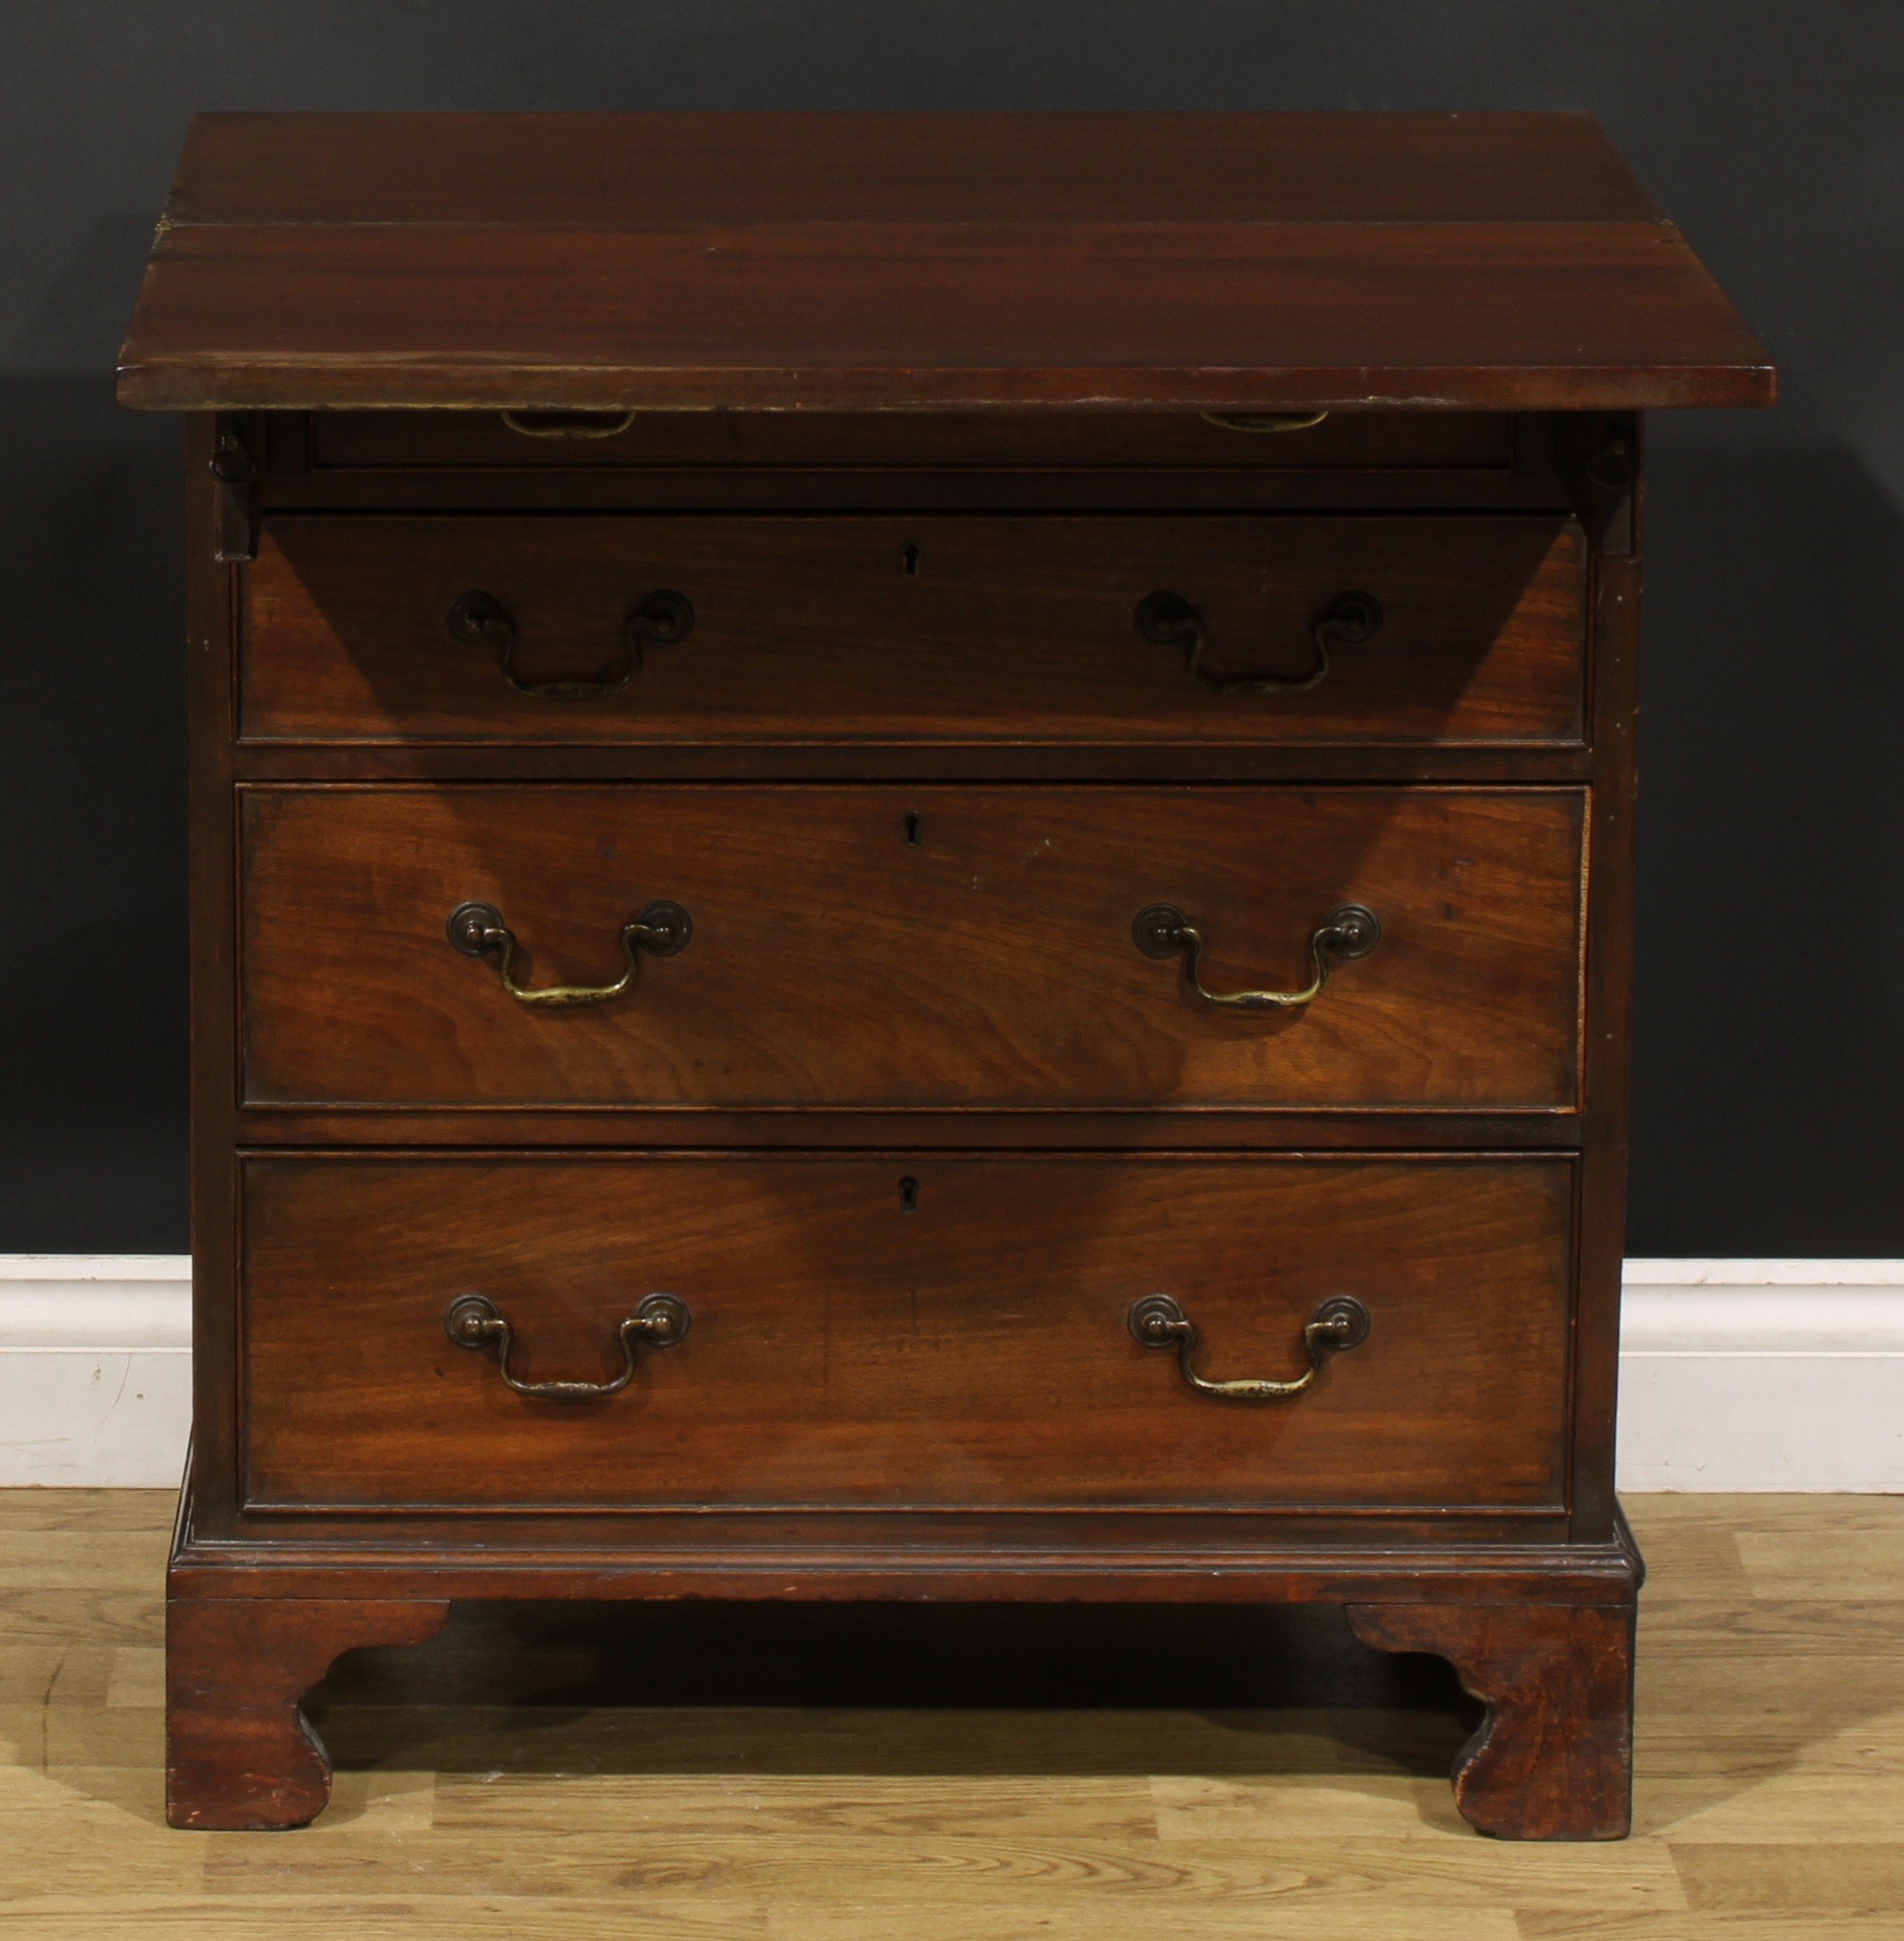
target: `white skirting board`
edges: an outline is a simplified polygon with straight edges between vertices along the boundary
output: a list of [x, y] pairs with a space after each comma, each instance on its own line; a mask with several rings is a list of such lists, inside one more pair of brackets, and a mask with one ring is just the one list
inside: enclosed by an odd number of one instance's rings
[[1904, 1260], [1837, 1259], [1758, 1260], [1628, 1259], [1624, 1269], [1617, 1479], [1622, 1490], [1904, 1492]]
[[172, 1487], [178, 1482], [192, 1416], [190, 1257], [0, 1254], [0, 1486]]
[[[1622, 1490], [1904, 1492], [1904, 1260], [1630, 1260], [1626, 1266], [1618, 1474]], [[0, 1255], [0, 1486], [172, 1487], [180, 1473], [190, 1416], [190, 1260], [166, 1256]]]

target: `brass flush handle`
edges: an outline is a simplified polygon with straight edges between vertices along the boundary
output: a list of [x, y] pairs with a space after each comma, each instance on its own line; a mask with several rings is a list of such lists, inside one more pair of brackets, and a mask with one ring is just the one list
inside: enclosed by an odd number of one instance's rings
[[505, 425], [522, 435], [548, 440], [595, 440], [617, 437], [632, 427], [637, 414], [634, 409], [618, 413], [564, 410], [520, 411], [504, 409], [499, 414]]
[[1287, 433], [1313, 428], [1326, 419], [1330, 412], [1325, 410], [1311, 413], [1225, 413], [1206, 412], [1200, 414], [1205, 421], [1221, 428], [1251, 433], [1267, 434]]
[[1316, 661], [1311, 673], [1294, 678], [1220, 678], [1210, 675], [1202, 663], [1208, 633], [1200, 611], [1181, 594], [1163, 590], [1148, 595], [1135, 609], [1134, 620], [1139, 635], [1152, 644], [1186, 647], [1189, 671], [1200, 683], [1218, 694], [1237, 696], [1304, 693], [1318, 686], [1331, 672], [1331, 647], [1363, 644], [1379, 630], [1384, 617], [1379, 601], [1367, 593], [1351, 590], [1337, 594], [1320, 614], [1311, 627]]
[[636, 1371], [636, 1339], [651, 1348], [666, 1348], [685, 1338], [692, 1319], [686, 1304], [672, 1295], [655, 1292], [642, 1299], [635, 1314], [620, 1321], [616, 1337], [624, 1359], [620, 1374], [604, 1383], [554, 1380], [527, 1383], [514, 1374], [508, 1363], [514, 1337], [511, 1325], [490, 1299], [479, 1294], [464, 1295], [452, 1302], [444, 1319], [450, 1341], [461, 1348], [479, 1351], [493, 1342], [498, 1350], [498, 1371], [508, 1387], [520, 1395], [568, 1401], [596, 1400], [613, 1395], [626, 1386]]
[[635, 981], [637, 949], [662, 958], [678, 954], [687, 947], [693, 931], [689, 914], [678, 904], [659, 899], [650, 904], [619, 931], [619, 943], [625, 969], [612, 984], [596, 987], [564, 986], [530, 989], [517, 984], [513, 971], [518, 941], [495, 906], [479, 901], [464, 902], [451, 913], [446, 927], [450, 943], [461, 953], [474, 957], [497, 953], [502, 986], [511, 997], [526, 1005], [567, 1009], [604, 1002], [620, 995]]
[[1199, 1374], [1192, 1364], [1200, 1335], [1178, 1301], [1169, 1295], [1158, 1295], [1140, 1299], [1130, 1308], [1126, 1323], [1134, 1339], [1148, 1348], [1179, 1348], [1180, 1372], [1188, 1385], [1200, 1394], [1226, 1398], [1258, 1400], [1284, 1399], [1301, 1393], [1313, 1384], [1327, 1355], [1355, 1348], [1367, 1338], [1370, 1327], [1369, 1313], [1361, 1302], [1346, 1295], [1325, 1300], [1303, 1329], [1302, 1343], [1310, 1362], [1307, 1372], [1290, 1380], [1255, 1379], [1210, 1380]]
[[474, 588], [458, 596], [449, 607], [445, 621], [451, 636], [464, 646], [490, 647], [498, 652], [503, 677], [516, 692], [546, 699], [583, 700], [604, 698], [624, 690], [641, 667], [644, 644], [672, 645], [685, 639], [694, 629], [694, 614], [691, 603], [681, 593], [666, 589], [651, 593], [625, 618], [620, 655], [588, 680], [524, 682], [513, 667], [519, 632], [514, 616], [502, 601], [486, 591]]
[[1381, 941], [1381, 925], [1373, 911], [1358, 904], [1339, 905], [1313, 932], [1309, 943], [1315, 975], [1305, 989], [1287, 992], [1254, 990], [1221, 994], [1207, 989], [1200, 979], [1200, 965], [1205, 941], [1200, 931], [1174, 905], [1160, 903], [1145, 907], [1132, 922], [1133, 941], [1143, 956], [1159, 960], [1184, 955], [1189, 981], [1198, 996], [1211, 1005], [1234, 1009], [1302, 1008], [1316, 997], [1326, 985], [1332, 959], [1353, 960], [1370, 954]]

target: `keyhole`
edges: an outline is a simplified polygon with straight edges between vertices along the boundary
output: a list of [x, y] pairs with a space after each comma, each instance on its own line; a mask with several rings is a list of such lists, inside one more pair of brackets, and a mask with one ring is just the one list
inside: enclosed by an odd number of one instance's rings
[[919, 577], [922, 550], [920, 545], [908, 542], [902, 547], [903, 572], [905, 577]]
[[908, 812], [904, 818], [905, 840], [908, 847], [920, 847], [921, 842], [922, 818], [918, 813]]
[[917, 1210], [919, 1187], [916, 1179], [908, 1176], [899, 1180], [899, 1192], [900, 1208], [903, 1213], [912, 1213]]

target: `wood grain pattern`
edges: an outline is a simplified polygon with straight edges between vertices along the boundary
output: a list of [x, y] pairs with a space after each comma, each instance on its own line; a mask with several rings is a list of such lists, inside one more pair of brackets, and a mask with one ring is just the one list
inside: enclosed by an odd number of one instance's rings
[[[514, 520], [278, 518], [243, 577], [240, 732], [246, 740], [756, 744], [1074, 741], [1207, 745], [1567, 745], [1583, 739], [1585, 548], [1578, 525], [1556, 518], [1192, 520], [1010, 518]], [[516, 623], [515, 672], [525, 683], [581, 678], [621, 664], [626, 616], [659, 588], [693, 602], [694, 631], [678, 645], [648, 647], [625, 689], [594, 700], [551, 700], [513, 689], [493, 647], [458, 641], [445, 623], [451, 604], [473, 588], [498, 599]], [[1184, 648], [1145, 641], [1133, 622], [1139, 603], [1158, 591], [1179, 592], [1203, 616], [1210, 677], [1303, 679], [1316, 665], [1315, 626], [1333, 599], [1353, 590], [1380, 602], [1382, 627], [1367, 643], [1335, 647], [1328, 676], [1310, 693], [1220, 695], [1194, 678]]]
[[1361, 1640], [1390, 1652], [1432, 1652], [1453, 1664], [1467, 1691], [1488, 1704], [1487, 1716], [1453, 1762], [1454, 1796], [1462, 1815], [1481, 1832], [1516, 1839], [1619, 1839], [1631, 1826], [1634, 1614], [1632, 1610], [1586, 1606], [1441, 1606], [1390, 1603], [1349, 1606], [1347, 1616]]
[[[598, 789], [245, 789], [242, 794], [245, 1096], [248, 1101], [693, 1105], [1568, 1107], [1579, 1055], [1581, 795], [1578, 791]], [[493, 963], [458, 955], [444, 935], [449, 913], [469, 898], [491, 902], [516, 930], [535, 983], [612, 978], [620, 929], [655, 897], [685, 905], [696, 927], [681, 956], [643, 961], [635, 988], [609, 1004], [555, 1012], [524, 1008], [503, 992]], [[1342, 902], [1365, 903], [1384, 925], [1384, 941], [1301, 1011], [1226, 1013], [1195, 998], [1178, 963], [1142, 957], [1130, 934], [1138, 911], [1164, 899], [1205, 926], [1210, 981], [1292, 989], [1308, 977], [1310, 934]]]
[[[1627, 1236], [1627, 1185], [1631, 1088], [1632, 965], [1636, 857], [1641, 573], [1637, 554], [1600, 562], [1596, 576], [1594, 664], [1596, 783], [1592, 794], [1589, 842], [1593, 858], [1586, 915], [1589, 1014], [1592, 1018], [1583, 1069], [1583, 1160], [1573, 1496], [1581, 1536], [1602, 1541], [1612, 1526], [1620, 1300]], [[1635, 516], [1635, 547], [1643, 543], [1643, 516]]]
[[[232, 116], [195, 124], [123, 357], [122, 398], [203, 413], [190, 435], [198, 1451], [172, 1562], [176, 1817], [228, 1826], [308, 1818], [328, 1776], [298, 1722], [297, 1692], [352, 1637], [421, 1635], [450, 1598], [763, 1601], [908, 1604], [1133, 1605], [1158, 1638], [1168, 1604], [1284, 1607], [1346, 1603], [1382, 1643], [1442, 1653], [1490, 1707], [1456, 1788], [1475, 1822], [1516, 1838], [1622, 1830], [1630, 1623], [1641, 1564], [1611, 1495], [1632, 869], [1634, 666], [1643, 500], [1639, 407], [1769, 402], [1775, 374], [1701, 266], [1584, 116]], [[1145, 1921], [1257, 1933], [1281, 1875], [1248, 1874], [1245, 1904], [1103, 1845], [1104, 1818], [1159, 1843], [1263, 1830], [1250, 1786], [1168, 1763], [1060, 1855], [935, 1845], [926, 1866], [982, 1896], [883, 1902], [885, 1933], [1011, 1934], [1026, 1880], [1138, 1881]], [[504, 1301], [532, 1374], [597, 1374], [614, 1323], [664, 1275], [698, 1320], [620, 1393], [573, 1411], [520, 1398], [441, 1330], [453, 1291]], [[1205, 1368], [1289, 1374], [1304, 1314], [1334, 1291], [1367, 1298], [1375, 1331], [1289, 1407], [1211, 1402], [1123, 1332], [1137, 1292], [1173, 1292], [1205, 1331]], [[671, 583], [696, 603], [698, 626], [599, 709], [513, 694], [488, 649], [449, 649], [446, 608], [479, 588], [515, 613], [529, 679], [595, 674], [636, 601]], [[453, 905], [482, 897], [515, 926], [532, 983], [607, 981], [620, 926], [657, 896], [693, 910], [694, 939], [605, 1008], [531, 1013], [443, 936]], [[1130, 941], [1137, 909], [1167, 899], [1202, 927], [1217, 988], [1301, 984], [1310, 934], [1346, 899], [1373, 905], [1386, 934], [1302, 1013], [1217, 1012]], [[1226, 701], [1134, 630], [1137, 602], [1168, 589], [1203, 609], [1216, 672], [1303, 672], [1318, 608], [1352, 588], [1382, 601], [1389, 624], [1309, 694]], [[611, 1882], [538, 1853], [567, 1937], [600, 1904], [657, 1932], [804, 1933], [781, 1888], [683, 1907], [646, 1864]], [[1605, 1927], [1607, 1901], [1464, 1902], [1448, 1931], [1484, 1937]], [[1284, 1797], [1278, 1828], [1390, 1829], [1432, 1806]], [[636, 411], [600, 443], [543, 444], [502, 422], [498, 407]], [[461, 1914], [508, 1883], [478, 1806], [461, 1825]], [[1305, 1934], [1396, 1919], [1392, 1891], [1318, 1910], [1301, 1875]], [[1309, 432], [1252, 437], [1199, 413], [1327, 409]], [[1105, 1931], [1102, 1898], [1035, 1909], [1038, 1932]], [[351, 1865], [306, 1870], [355, 1898], [325, 1930], [376, 1931]], [[1130, 1658], [1150, 1678], [1211, 1654], [1149, 1646]]]
[[448, 1603], [248, 1600], [173, 1601], [167, 1606], [166, 1641], [168, 1820], [175, 1827], [245, 1831], [302, 1826], [320, 1812], [329, 1799], [331, 1768], [298, 1701], [343, 1651], [352, 1647], [419, 1643], [434, 1635], [448, 1615]]
[[219, 490], [208, 473], [215, 435], [212, 419], [198, 415], [185, 426], [187, 746], [192, 1170], [193, 1447], [205, 1469], [204, 1497], [208, 1512], [231, 1514], [236, 1508], [236, 1260], [229, 1240], [235, 1227], [235, 1117], [241, 1084], [236, 1018], [237, 886], [234, 868], [235, 808], [230, 754], [236, 731], [233, 648], [234, 572], [215, 558]]
[[1631, 1602], [1639, 1562], [1627, 1537], [1590, 1547], [1569, 1541], [1567, 1517], [1548, 1505], [1473, 1510], [1366, 1505], [1353, 1508], [1184, 1509], [1090, 1507], [1039, 1512], [849, 1506], [783, 1511], [746, 1507], [523, 1509], [496, 1516], [455, 1508], [263, 1510], [227, 1519], [215, 1534], [201, 1528], [196, 1509], [169, 1576], [174, 1597], [331, 1598], [347, 1593], [388, 1599], [725, 1599], [780, 1602], [1181, 1603], [1247, 1605], [1395, 1601]]
[[1059, 228], [891, 224], [624, 233], [488, 225], [452, 228], [174, 226], [160, 238], [119, 365], [119, 402], [147, 409], [409, 406], [873, 410], [1001, 404], [1184, 409], [1707, 408], [1770, 403], [1772, 367], [1682, 241], [1653, 222], [1560, 228], [1483, 223], [1348, 230], [1329, 225], [1210, 225], [1196, 234], [1122, 229], [1110, 284], [1097, 238]]
[[848, 409], [1016, 405], [1575, 409], [1768, 403], [1771, 367], [1675, 229], [1651, 206], [1593, 124], [1576, 116], [554, 116], [221, 118], [197, 121], [120, 361], [121, 401], [150, 409], [470, 405]]
[[[246, 1465], [251, 1506], [448, 1505], [1081, 1506], [1559, 1506], [1569, 1321], [1573, 1166], [1564, 1158], [1343, 1161], [968, 1158], [905, 1154], [862, 1158], [258, 1159], [245, 1163], [244, 1332]], [[1140, 1348], [1125, 1326], [1133, 1300], [1159, 1291], [1176, 1296], [1202, 1331], [1204, 1373], [1291, 1378], [1305, 1369], [1300, 1330], [1325, 1298], [1353, 1294], [1372, 1317], [1368, 1342], [1330, 1360], [1311, 1390], [1279, 1403], [1244, 1404], [1198, 1395], [1180, 1379], [1175, 1353]], [[644, 1351], [633, 1385], [604, 1402], [524, 1399], [503, 1385], [493, 1353], [453, 1347], [443, 1316], [458, 1295], [487, 1294], [516, 1328], [515, 1368], [523, 1379], [603, 1381], [616, 1369], [615, 1327], [656, 1290], [687, 1301], [693, 1330], [678, 1346]]]

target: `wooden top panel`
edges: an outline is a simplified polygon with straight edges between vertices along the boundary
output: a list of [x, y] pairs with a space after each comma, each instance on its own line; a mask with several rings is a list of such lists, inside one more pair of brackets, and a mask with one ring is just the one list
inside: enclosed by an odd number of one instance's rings
[[841, 409], [1045, 404], [1063, 407], [1606, 408], [1769, 403], [1774, 380], [1765, 354], [1588, 117], [1569, 114], [415, 114], [205, 116], [194, 122], [121, 361], [119, 398], [139, 408], [460, 406]]

